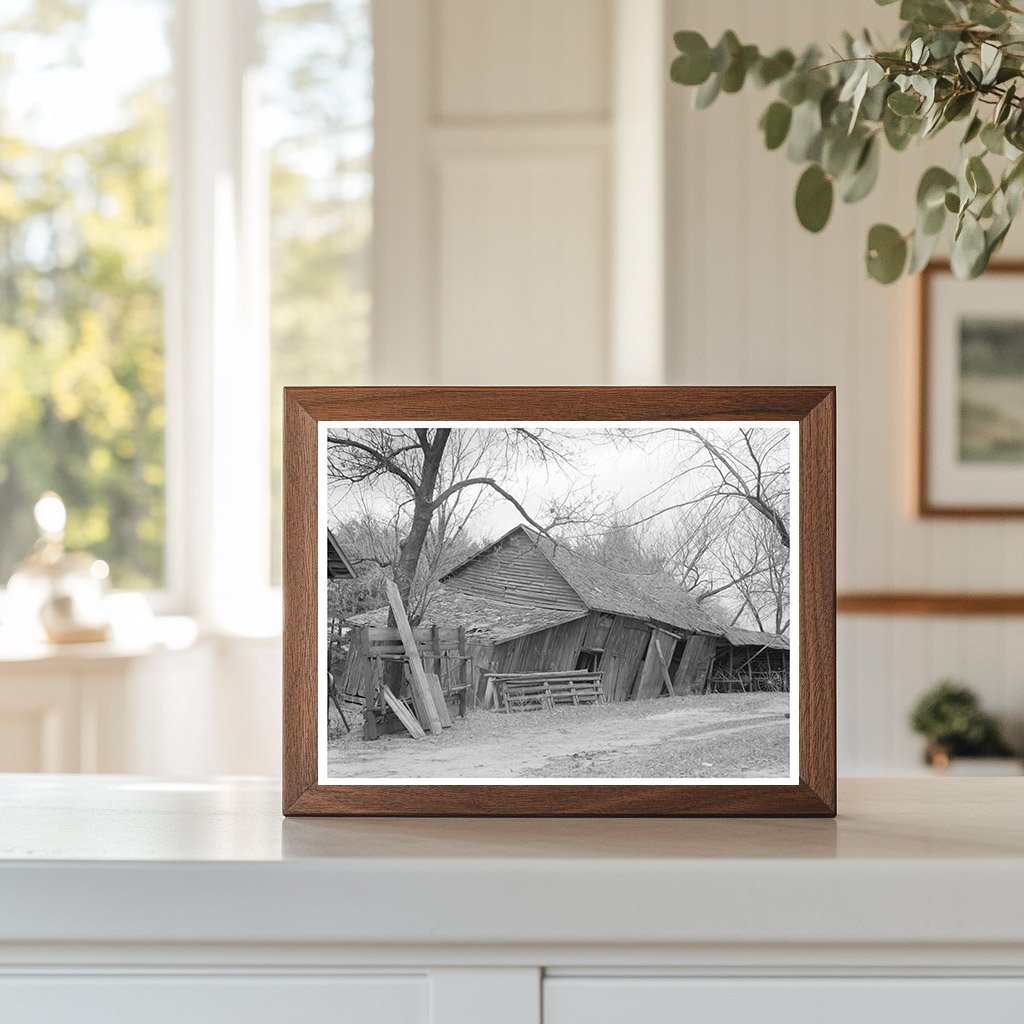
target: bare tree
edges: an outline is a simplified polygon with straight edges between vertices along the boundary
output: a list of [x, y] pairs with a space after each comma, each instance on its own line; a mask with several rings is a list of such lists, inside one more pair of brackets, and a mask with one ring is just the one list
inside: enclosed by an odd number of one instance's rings
[[454, 431], [444, 427], [335, 429], [328, 433], [328, 472], [331, 479], [358, 490], [372, 484], [381, 497], [392, 499], [399, 513], [393, 520], [399, 535], [397, 552], [390, 567], [404, 603], [408, 606], [419, 567], [432, 533], [437, 541], [435, 553], [440, 557], [450, 531], [461, 531], [482, 491], [512, 505], [527, 524], [546, 536], [560, 526], [581, 521], [589, 510], [582, 496], [569, 496], [533, 513], [498, 480], [510, 468], [529, 462], [540, 464], [563, 462], [568, 458], [557, 432], [522, 428]]
[[726, 431], [713, 428], [668, 427], [642, 431], [626, 430], [613, 432], [619, 445], [643, 445], [646, 451], [676, 452], [678, 468], [619, 513], [615, 528], [637, 530], [649, 556], [661, 559], [666, 570], [687, 586], [699, 601], [730, 606], [729, 618], [735, 623], [746, 616], [760, 629], [779, 633], [788, 627], [790, 500], [788, 430], [768, 427], [743, 427]]

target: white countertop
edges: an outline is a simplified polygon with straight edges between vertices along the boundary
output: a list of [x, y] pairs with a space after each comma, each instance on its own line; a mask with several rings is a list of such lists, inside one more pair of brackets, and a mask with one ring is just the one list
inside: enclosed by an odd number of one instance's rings
[[840, 783], [838, 820], [282, 819], [278, 785], [256, 780], [173, 781], [111, 776], [0, 776], [0, 942], [180, 942], [315, 942], [463, 947], [487, 944], [898, 943], [1024, 945], [1024, 779], [848, 780]]

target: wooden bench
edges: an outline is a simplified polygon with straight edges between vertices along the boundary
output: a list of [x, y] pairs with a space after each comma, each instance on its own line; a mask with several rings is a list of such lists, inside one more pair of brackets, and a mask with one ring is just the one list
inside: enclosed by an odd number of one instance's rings
[[569, 671], [565, 672], [486, 673], [486, 686], [485, 707], [490, 702], [499, 710], [510, 712], [520, 712], [545, 708], [552, 709], [557, 705], [579, 706], [604, 703], [605, 699], [601, 682], [602, 672]]

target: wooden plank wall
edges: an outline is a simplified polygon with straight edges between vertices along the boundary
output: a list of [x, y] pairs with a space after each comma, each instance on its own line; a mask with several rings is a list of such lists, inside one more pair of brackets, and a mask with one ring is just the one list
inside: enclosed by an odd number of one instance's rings
[[587, 629], [589, 616], [584, 617], [552, 628], [527, 635], [495, 646], [490, 670], [498, 672], [567, 671], [575, 668]]
[[663, 658], [666, 670], [673, 657], [678, 639], [673, 635], [657, 630], [653, 630], [635, 691], [635, 700], [655, 699], [664, 691], [664, 682], [662, 660]]
[[474, 595], [493, 597], [510, 604], [585, 612], [586, 606], [529, 538], [519, 532], [507, 538], [501, 545], [470, 562], [444, 582], [451, 589]]
[[601, 663], [606, 700], [611, 701], [623, 701], [629, 699], [650, 639], [650, 628], [640, 620], [617, 616], [609, 633]]
[[703, 691], [704, 685], [716, 653], [717, 640], [713, 637], [698, 635], [689, 637], [684, 648], [683, 655], [673, 680], [673, 685], [677, 694], [699, 693]]

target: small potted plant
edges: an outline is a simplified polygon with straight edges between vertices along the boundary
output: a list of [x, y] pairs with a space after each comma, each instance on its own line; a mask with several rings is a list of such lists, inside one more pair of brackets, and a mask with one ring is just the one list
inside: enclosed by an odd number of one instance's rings
[[[914, 731], [926, 738], [925, 762], [933, 768], [942, 771], [949, 771], [955, 759], [975, 759], [968, 774], [1019, 774], [1019, 762], [994, 719], [981, 709], [978, 698], [970, 688], [950, 680], [943, 680], [923, 695], [911, 714], [910, 723]], [[995, 765], [991, 764], [992, 759], [998, 759]], [[986, 759], [983, 766], [980, 759]]]

